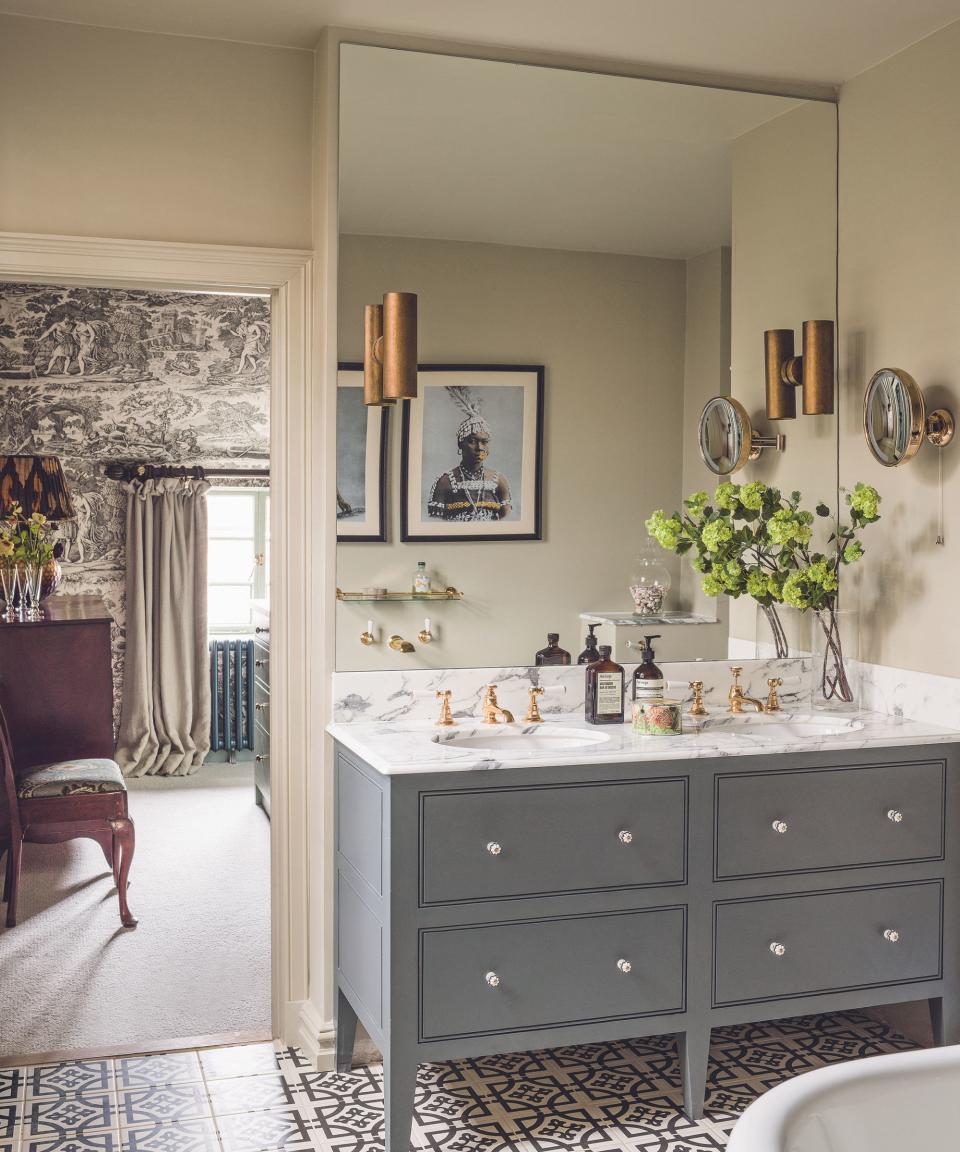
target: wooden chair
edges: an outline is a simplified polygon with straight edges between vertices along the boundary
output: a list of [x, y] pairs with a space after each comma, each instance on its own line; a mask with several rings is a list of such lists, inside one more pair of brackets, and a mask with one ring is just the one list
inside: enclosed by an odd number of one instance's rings
[[58, 843], [81, 837], [91, 838], [99, 844], [113, 873], [118, 894], [121, 920], [125, 927], [136, 927], [137, 921], [130, 912], [127, 901], [128, 878], [135, 847], [134, 823], [129, 817], [125, 782], [116, 761], [103, 759], [80, 759], [16, 769], [6, 720], [0, 708], [0, 782], [8, 810], [9, 842], [5, 884], [7, 906], [6, 925], [15, 926], [23, 842]]

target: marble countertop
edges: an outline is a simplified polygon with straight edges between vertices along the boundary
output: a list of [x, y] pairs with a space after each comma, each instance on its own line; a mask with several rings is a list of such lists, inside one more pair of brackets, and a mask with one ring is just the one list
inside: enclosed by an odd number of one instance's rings
[[[700, 724], [685, 715], [683, 736], [651, 737], [635, 734], [629, 724], [594, 726], [570, 714], [538, 725], [483, 726], [477, 721], [464, 720], [452, 729], [400, 721], [333, 723], [326, 730], [340, 743], [384, 775], [485, 770], [537, 766], [541, 767], [748, 756], [774, 753], [855, 749], [960, 742], [960, 730], [869, 712], [835, 714], [803, 712], [758, 716], [750, 713], [737, 717], [715, 712]], [[516, 749], [484, 749], [484, 739], [502, 743], [516, 737]], [[524, 747], [526, 733], [539, 738], [537, 748]], [[472, 739], [473, 747], [456, 747], [457, 737]], [[798, 725], [804, 734], [787, 730], [783, 725]], [[590, 740], [585, 746], [576, 746], [579, 740]]]

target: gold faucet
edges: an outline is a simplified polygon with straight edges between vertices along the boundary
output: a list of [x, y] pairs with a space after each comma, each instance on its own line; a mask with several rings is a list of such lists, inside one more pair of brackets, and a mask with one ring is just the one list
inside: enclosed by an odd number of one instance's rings
[[693, 690], [694, 698], [691, 706], [687, 713], [692, 716], [705, 716], [709, 714], [703, 703], [703, 689], [704, 685], [703, 681], [697, 681], [689, 682], [689, 687]]
[[782, 678], [777, 677], [775, 678], [768, 678], [767, 683], [769, 690], [768, 698], [765, 707], [766, 713], [773, 713], [781, 711], [781, 705], [779, 699], [777, 689], [783, 685]]
[[734, 682], [728, 693], [729, 704], [728, 711], [736, 716], [743, 712], [743, 705], [747, 703], [752, 704], [758, 713], [764, 713], [764, 703], [758, 699], [746, 696], [740, 683], [740, 677], [743, 671], [742, 667], [735, 666], [730, 669], [734, 677]]
[[488, 685], [482, 701], [483, 724], [496, 725], [501, 719], [503, 723], [510, 723], [514, 722], [513, 714], [507, 710], [500, 707], [497, 700], [495, 685]]
[[435, 724], [437, 726], [455, 726], [456, 722], [453, 718], [450, 705], [451, 690], [436, 690], [436, 698], [442, 700], [440, 715]]
[[538, 701], [538, 697], [544, 693], [543, 686], [533, 686], [528, 689], [529, 695], [529, 704], [527, 713], [523, 716], [523, 723], [531, 724], [543, 722], [543, 718], [539, 710]]

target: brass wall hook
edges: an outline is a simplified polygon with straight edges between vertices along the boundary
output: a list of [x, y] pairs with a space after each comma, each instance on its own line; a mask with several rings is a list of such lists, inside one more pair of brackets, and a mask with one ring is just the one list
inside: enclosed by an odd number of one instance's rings
[[538, 701], [538, 697], [544, 694], [544, 688], [541, 686], [533, 686], [528, 689], [529, 695], [529, 701], [527, 713], [523, 717], [522, 722], [532, 724], [543, 722], [543, 718], [539, 710]]
[[390, 637], [388, 643], [390, 648], [395, 651], [405, 653], [410, 653], [414, 652], [414, 645], [400, 636], [395, 634]]
[[425, 645], [431, 643], [434, 638], [431, 629], [431, 623], [429, 618], [425, 618], [423, 627], [418, 634], [418, 638], [421, 644]]
[[364, 646], [369, 646], [376, 643], [376, 637], [374, 631], [374, 623], [372, 619], [367, 621], [366, 630], [361, 633], [360, 640]]
[[451, 690], [437, 690], [436, 697], [442, 700], [440, 714], [434, 726], [455, 726], [456, 722], [452, 715], [450, 704]]

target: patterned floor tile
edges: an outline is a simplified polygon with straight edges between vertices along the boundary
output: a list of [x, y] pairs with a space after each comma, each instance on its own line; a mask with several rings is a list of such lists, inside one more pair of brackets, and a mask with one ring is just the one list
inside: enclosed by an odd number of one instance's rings
[[201, 1067], [196, 1051], [183, 1051], [143, 1056], [121, 1058], [113, 1061], [117, 1088], [149, 1087], [188, 1082], [200, 1082], [202, 1078]]
[[245, 1076], [234, 1079], [209, 1081], [207, 1088], [214, 1114], [218, 1117], [230, 1114], [280, 1108], [296, 1104], [301, 1096], [283, 1077], [278, 1074], [267, 1076]]
[[155, 1125], [143, 1128], [125, 1129], [122, 1134], [122, 1152], [219, 1152], [220, 1146], [215, 1122], [207, 1119], [197, 1119]]
[[271, 1043], [265, 1043], [204, 1050], [200, 1051], [200, 1061], [206, 1080], [235, 1078], [241, 1076], [264, 1075], [282, 1071], [280, 1057]]
[[106, 1131], [101, 1133], [83, 1132], [65, 1132], [54, 1135], [31, 1137], [24, 1134], [20, 1147], [21, 1152], [120, 1152], [120, 1137], [116, 1132]]
[[0, 1069], [0, 1102], [17, 1101], [23, 1096], [26, 1074], [24, 1069]]
[[0, 1104], [0, 1142], [14, 1142], [20, 1118], [20, 1106], [14, 1103]]
[[23, 1138], [48, 1137], [69, 1133], [100, 1131], [117, 1127], [115, 1100], [112, 1092], [99, 1091], [77, 1095], [28, 1100], [23, 1107], [21, 1126]]
[[305, 1116], [296, 1108], [282, 1109], [238, 1114], [220, 1118], [217, 1123], [224, 1152], [273, 1152], [278, 1149], [287, 1152], [312, 1148], [311, 1131], [311, 1118]]
[[117, 1094], [117, 1110], [120, 1126], [124, 1128], [192, 1119], [211, 1117], [211, 1109], [204, 1085], [185, 1083], [133, 1089], [120, 1090]]
[[309, 1070], [313, 1069], [313, 1064], [303, 1053], [299, 1048], [284, 1046], [278, 1041], [274, 1041], [274, 1050], [283, 1073], [290, 1071]]
[[7, 1141], [0, 1139], [0, 1152], [15, 1152], [16, 1145], [13, 1140]]
[[75, 1094], [112, 1090], [114, 1084], [112, 1062], [108, 1060], [98, 1061], [74, 1061], [28, 1068], [26, 1075], [26, 1099], [77, 1095]]

